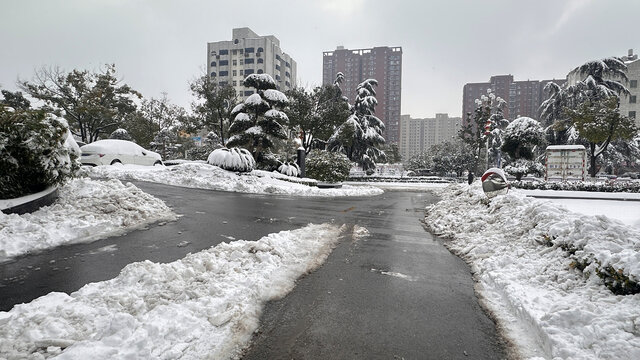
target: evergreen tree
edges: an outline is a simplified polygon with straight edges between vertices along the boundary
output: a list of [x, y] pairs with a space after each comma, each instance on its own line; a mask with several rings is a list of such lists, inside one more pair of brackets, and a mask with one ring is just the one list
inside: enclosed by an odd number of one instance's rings
[[336, 131], [329, 140], [329, 149], [333, 151], [340, 151], [346, 154], [349, 159], [355, 162], [368, 172], [374, 171], [376, 161], [384, 161], [386, 158], [385, 153], [379, 148], [386, 143], [382, 135], [385, 127], [382, 121], [375, 116], [375, 108], [377, 101], [375, 97], [376, 93], [373, 87], [378, 85], [377, 80], [371, 79], [367, 79], [356, 87], [357, 95], [352, 110], [352, 114]]
[[518, 181], [532, 169], [539, 168], [533, 163], [539, 148], [545, 144], [545, 132], [541, 125], [535, 120], [528, 117], [519, 117], [511, 122], [506, 128], [504, 132], [504, 142], [501, 149], [508, 154], [511, 161], [511, 167], [507, 166], [505, 170], [515, 176]]
[[6, 90], [1, 90], [1, 95], [2, 93], [3, 98], [0, 102], [0, 104], [11, 107], [17, 110], [26, 110], [31, 108], [30, 101], [23, 96], [21, 92], [13, 92]]
[[120, 85], [120, 81], [116, 77], [115, 65], [106, 65], [103, 71], [99, 73], [94, 73], [84, 70], [76, 70], [66, 73], [58, 68], [49, 69], [43, 68], [36, 72], [33, 82], [23, 81], [19, 82], [18, 86], [29, 95], [45, 102], [45, 104], [62, 113], [70, 123], [72, 133], [80, 138], [84, 143], [89, 143], [99, 139], [102, 134], [109, 133], [121, 125], [128, 115], [135, 112], [137, 108], [133, 98], [141, 98], [141, 95], [126, 84]]
[[332, 85], [327, 85], [320, 87], [316, 87], [312, 92], [308, 92], [301, 88], [289, 90], [286, 94], [290, 102], [286, 110], [290, 123], [291, 128], [298, 130], [306, 153], [310, 152], [314, 144], [318, 147], [323, 147], [338, 126], [344, 122], [350, 114], [348, 103], [343, 100], [339, 87]]
[[191, 83], [190, 87], [192, 94], [196, 97], [196, 101], [192, 103], [192, 108], [195, 115], [196, 124], [194, 124], [193, 130], [199, 130], [203, 128], [210, 130], [214, 130], [223, 144], [227, 138], [227, 131], [231, 117], [231, 111], [239, 98], [233, 86], [229, 85], [219, 86], [215, 81], [205, 74]]
[[133, 140], [132, 138], [126, 130], [122, 128], [118, 128], [111, 133], [109, 137], [111, 139], [115, 139], [131, 141]]
[[149, 144], [152, 150], [160, 153], [163, 159], [179, 156], [178, 150], [182, 145], [178, 135], [187, 116], [186, 111], [181, 107], [170, 102], [166, 93], [159, 98], [144, 99], [142, 103], [140, 123], [141, 126], [148, 126], [147, 132], [153, 135], [153, 139]]
[[229, 128], [229, 138], [226, 144], [227, 147], [245, 147], [259, 164], [265, 155], [274, 145], [274, 141], [278, 139], [287, 139], [288, 136], [284, 126], [289, 122], [286, 114], [279, 110], [288, 104], [288, 99], [284, 94], [276, 89], [276, 85], [272, 77], [267, 74], [251, 74], [244, 79], [244, 86], [256, 88], [256, 92], [247, 98], [243, 103], [239, 104], [233, 109], [231, 114], [234, 119]]
[[584, 139], [587, 143], [588, 154], [590, 159], [590, 168], [589, 170], [591, 177], [595, 177], [597, 172], [596, 164], [598, 157], [604, 153], [611, 142], [620, 139], [626, 140], [631, 139], [636, 135], [638, 131], [633, 120], [620, 114], [618, 110], [619, 100], [617, 96], [613, 95], [603, 100], [592, 100], [588, 99], [583, 102], [574, 109], [567, 109], [567, 114], [580, 137]]
[[470, 171], [473, 171], [478, 177], [485, 171], [490, 160], [488, 150], [491, 150], [493, 157], [496, 161], [500, 158], [498, 150], [501, 145], [501, 139], [502, 129], [508, 124], [508, 120], [503, 117], [503, 111], [506, 106], [506, 102], [501, 98], [496, 96], [488, 88], [487, 95], [482, 95], [480, 99], [476, 99], [476, 108], [473, 114], [467, 113], [467, 119], [462, 126], [459, 134], [462, 140], [470, 146], [475, 160]]

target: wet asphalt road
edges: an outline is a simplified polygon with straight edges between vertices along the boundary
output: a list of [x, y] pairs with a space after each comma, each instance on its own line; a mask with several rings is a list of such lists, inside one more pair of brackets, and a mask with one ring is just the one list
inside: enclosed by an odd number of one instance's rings
[[332, 222], [366, 227], [371, 235], [363, 239], [344, 238], [319, 270], [300, 279], [295, 289], [284, 298], [267, 304], [257, 333], [243, 359], [506, 359], [504, 347], [493, 323], [481, 309], [473, 292], [473, 283], [469, 269], [462, 261], [448, 252], [437, 239], [424, 230], [420, 222], [425, 205], [436, 200], [431, 194], [412, 192], [388, 192], [378, 197], [318, 199], [251, 195], [182, 188], [139, 182], [137, 186], [162, 199], [182, 216], [178, 221], [87, 244], [69, 245], [38, 254], [22, 257], [0, 265], [0, 310], [6, 311], [18, 303], [27, 302], [53, 291], [73, 292], [87, 283], [114, 278], [127, 263], [138, 261], [170, 262], [225, 241], [236, 239], [256, 240], [269, 233], [299, 228], [310, 223]]

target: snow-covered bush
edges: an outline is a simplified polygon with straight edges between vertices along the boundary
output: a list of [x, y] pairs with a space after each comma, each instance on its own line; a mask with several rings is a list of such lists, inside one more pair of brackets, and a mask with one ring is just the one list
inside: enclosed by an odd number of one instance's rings
[[242, 148], [221, 148], [213, 151], [208, 157], [207, 162], [208, 163], [229, 171], [244, 172], [251, 172], [255, 167], [255, 162], [250, 152]]
[[202, 146], [195, 146], [187, 151], [186, 156], [185, 156], [187, 160], [207, 160], [209, 154], [213, 151], [219, 148], [223, 147], [221, 143], [220, 138], [215, 132], [211, 131], [207, 135], [202, 142]]
[[278, 168], [278, 172], [285, 175], [294, 177], [298, 177], [300, 173], [300, 169], [298, 165], [296, 163], [292, 162], [286, 162], [281, 164]]
[[599, 192], [619, 192], [640, 193], [640, 183], [631, 181], [627, 182], [593, 182], [589, 181], [553, 182], [529, 181], [515, 181], [510, 183], [513, 188], [519, 188], [529, 190], [553, 190], [576, 191]]
[[522, 177], [528, 175], [541, 176], [544, 174], [545, 170], [544, 166], [540, 163], [536, 161], [523, 159], [519, 159], [504, 167], [504, 170], [509, 174], [516, 177], [516, 181], [520, 181]]
[[69, 132], [67, 122], [62, 118], [41, 110], [15, 110], [0, 105], [0, 199], [14, 198], [41, 191], [50, 186], [62, 183], [75, 174], [80, 167], [79, 158], [79, 149]]
[[340, 152], [314, 151], [306, 160], [305, 168], [306, 172], [306, 176], [324, 182], [330, 182], [330, 183], [343, 181], [348, 178], [351, 167], [351, 163], [347, 157], [347, 156]]
[[130, 134], [126, 130], [122, 128], [119, 128], [115, 130], [110, 134], [109, 139], [116, 139], [121, 140], [134, 141], [133, 140]]

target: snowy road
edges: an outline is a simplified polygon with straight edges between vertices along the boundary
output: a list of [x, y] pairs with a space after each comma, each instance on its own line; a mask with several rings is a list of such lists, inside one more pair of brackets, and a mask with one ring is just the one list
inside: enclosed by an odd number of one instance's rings
[[346, 239], [341, 242], [321, 269], [299, 280], [297, 287], [284, 299], [268, 304], [262, 317], [260, 332], [246, 358], [391, 358], [395, 356], [409, 358], [503, 358], [504, 352], [494, 326], [478, 305], [468, 267], [421, 228], [420, 221], [425, 205], [436, 200], [426, 193], [389, 192], [377, 197], [324, 199], [250, 195], [181, 188], [149, 183], [135, 183], [142, 189], [162, 199], [178, 214], [184, 215], [177, 221], [88, 244], [70, 245], [0, 265], [1, 308], [8, 311], [15, 303], [26, 302], [52, 291], [73, 292], [87, 283], [115, 278], [126, 264], [144, 260], [165, 263], [234, 239], [256, 240], [270, 233], [301, 228], [309, 223], [335, 222], [366, 227], [371, 235], [358, 241]]

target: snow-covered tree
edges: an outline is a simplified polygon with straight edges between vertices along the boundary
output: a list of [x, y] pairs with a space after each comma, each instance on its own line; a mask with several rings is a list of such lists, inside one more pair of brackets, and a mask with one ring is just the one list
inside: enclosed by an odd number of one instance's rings
[[161, 97], [148, 99], [143, 100], [141, 110], [142, 118], [145, 124], [149, 127], [148, 131], [153, 135], [153, 139], [149, 144], [152, 150], [160, 153], [163, 159], [166, 159], [180, 156], [178, 150], [182, 145], [178, 133], [187, 116], [186, 111], [181, 107], [170, 102], [166, 93], [163, 93]]
[[115, 139], [131, 141], [133, 140], [132, 138], [126, 130], [122, 128], [118, 128], [111, 133], [109, 137], [111, 139]]
[[[472, 171], [478, 176], [485, 171], [490, 160], [497, 162], [501, 159], [499, 151], [501, 144], [502, 129], [508, 124], [508, 120], [503, 117], [503, 111], [506, 106], [506, 102], [501, 98], [492, 93], [491, 89], [487, 89], [487, 95], [482, 95], [480, 99], [475, 99], [476, 107], [473, 114], [468, 112], [466, 122], [461, 126], [460, 136], [462, 140], [471, 146], [472, 151], [475, 161]], [[487, 145], [492, 154], [488, 154]]]
[[288, 99], [283, 93], [277, 90], [275, 82], [269, 74], [251, 74], [245, 78], [244, 83], [245, 87], [253, 87], [257, 92], [249, 96], [243, 103], [239, 104], [233, 109], [231, 114], [234, 119], [229, 128], [229, 138], [226, 144], [227, 147], [245, 147], [252, 155], [257, 162], [261, 161], [265, 153], [267, 153], [277, 139], [287, 139], [288, 135], [285, 127], [288, 122], [288, 117], [281, 109], [288, 104]]
[[598, 157], [604, 153], [611, 142], [619, 139], [624, 140], [629, 140], [636, 136], [638, 131], [633, 120], [619, 113], [618, 109], [619, 99], [617, 96], [611, 96], [603, 100], [591, 100], [587, 99], [574, 109], [567, 109], [568, 116], [580, 137], [584, 139], [588, 145], [588, 153], [590, 160], [590, 166], [589, 170], [591, 177], [595, 177], [597, 172], [596, 164]]
[[66, 120], [45, 110], [19, 109], [10, 108], [0, 103], [0, 199], [14, 198], [38, 192], [43, 190], [50, 186], [60, 184], [75, 175], [80, 166], [79, 159], [79, 150], [70, 132]]
[[84, 70], [74, 70], [67, 73], [58, 68], [43, 68], [37, 71], [32, 81], [21, 81], [17, 84], [21, 89], [31, 96], [42, 101], [46, 104], [63, 113], [70, 123], [71, 130], [73, 134], [80, 137], [83, 142], [89, 143], [98, 139], [104, 134], [108, 134], [116, 127], [120, 126], [128, 115], [135, 112], [137, 108], [134, 99], [143, 97], [139, 93], [117, 79], [115, 65], [105, 65], [102, 72], [96, 73]]
[[469, 145], [459, 140], [454, 141], [449, 141], [434, 145], [428, 149], [431, 155], [432, 171], [441, 176], [443, 176], [454, 173], [458, 176], [463, 176], [466, 171], [474, 164], [474, 157]]
[[237, 93], [232, 85], [219, 86], [217, 82], [206, 74], [191, 82], [190, 86], [191, 92], [197, 99], [192, 103], [192, 107], [195, 117], [196, 123], [193, 130], [199, 130], [203, 128], [210, 130], [214, 130], [220, 138], [223, 144], [227, 137], [227, 130], [231, 117], [231, 111], [238, 99]]
[[319, 181], [332, 183], [344, 181], [347, 179], [351, 168], [351, 163], [344, 153], [320, 150], [312, 152], [306, 160], [306, 176], [315, 179]]
[[336, 131], [329, 140], [329, 150], [344, 152], [350, 160], [355, 162], [368, 172], [373, 170], [377, 161], [386, 159], [385, 153], [379, 148], [386, 143], [382, 135], [385, 127], [382, 121], [375, 116], [375, 106], [377, 105], [376, 94], [374, 87], [378, 84], [376, 80], [372, 79], [367, 79], [356, 87], [357, 95], [352, 110], [352, 114]]
[[511, 160], [510, 167], [505, 167], [505, 170], [515, 176], [518, 181], [532, 169], [536, 170], [536, 175], [539, 168], [536, 164], [535, 159], [540, 147], [545, 143], [545, 131], [538, 121], [528, 117], [519, 117], [511, 122], [506, 128], [504, 132], [502, 150], [506, 152]]

